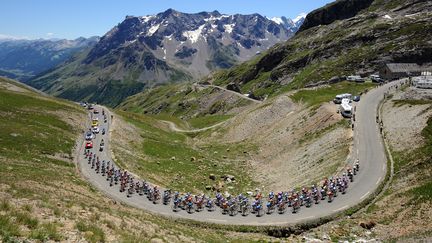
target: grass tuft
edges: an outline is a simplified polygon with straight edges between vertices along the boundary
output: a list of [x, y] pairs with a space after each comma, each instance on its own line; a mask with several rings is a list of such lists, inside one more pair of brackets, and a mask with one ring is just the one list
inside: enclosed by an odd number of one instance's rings
[[104, 242], [105, 240], [105, 234], [102, 229], [97, 226], [93, 224], [86, 224], [85, 222], [81, 221], [80, 221], [76, 224], [76, 228], [81, 232], [84, 232], [84, 238], [90, 242]]

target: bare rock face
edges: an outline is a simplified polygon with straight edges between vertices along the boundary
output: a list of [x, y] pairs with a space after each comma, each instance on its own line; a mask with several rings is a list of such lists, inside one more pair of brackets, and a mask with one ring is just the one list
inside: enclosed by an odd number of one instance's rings
[[316, 10], [308, 14], [304, 22], [299, 31], [303, 31], [316, 26], [323, 25], [327, 25], [332, 23], [337, 20], [342, 20], [350, 18], [354, 16], [359, 12], [364, 9], [370, 6], [374, 0], [339, 0], [332, 3], [322, 8]]
[[240, 92], [240, 88], [239, 85], [238, 85], [235, 83], [232, 83], [228, 84], [226, 88], [229, 90], [237, 92]]

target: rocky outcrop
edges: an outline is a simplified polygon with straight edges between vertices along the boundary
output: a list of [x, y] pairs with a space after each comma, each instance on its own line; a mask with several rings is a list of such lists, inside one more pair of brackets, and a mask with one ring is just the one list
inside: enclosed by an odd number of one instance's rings
[[338, 0], [329, 4], [322, 8], [316, 10], [308, 14], [304, 22], [299, 31], [303, 31], [319, 25], [327, 25], [332, 23], [337, 20], [342, 20], [350, 18], [354, 16], [359, 12], [364, 9], [368, 8], [374, 0]]

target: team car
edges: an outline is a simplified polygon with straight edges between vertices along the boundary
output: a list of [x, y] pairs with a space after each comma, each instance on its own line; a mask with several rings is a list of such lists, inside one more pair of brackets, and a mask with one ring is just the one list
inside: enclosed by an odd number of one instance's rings
[[92, 126], [94, 127], [99, 125], [99, 121], [98, 118], [93, 118], [92, 122]]
[[97, 127], [93, 127], [92, 132], [97, 134], [97, 133], [101, 132], [100, 131], [99, 127], [95, 126]]
[[85, 135], [85, 139], [88, 140], [94, 139], [93, 138], [93, 133], [90, 131], [88, 131]]
[[85, 145], [85, 148], [88, 149], [92, 149], [93, 148], [93, 144], [92, 141], [87, 141]]

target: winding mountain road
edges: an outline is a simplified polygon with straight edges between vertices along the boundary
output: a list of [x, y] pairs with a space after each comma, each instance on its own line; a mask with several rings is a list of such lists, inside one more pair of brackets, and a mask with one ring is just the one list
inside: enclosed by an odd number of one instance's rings
[[184, 133], [194, 133], [206, 131], [220, 126], [226, 122], [227, 121], [220, 122], [211, 126], [203, 128], [197, 129], [183, 130], [185, 129], [178, 128], [176, 124], [170, 121], [161, 120], [161, 122], [162, 122], [168, 125], [170, 130], [175, 132]]
[[[360, 161], [360, 172], [356, 175], [353, 183], [350, 183], [347, 193], [344, 195], [339, 194], [331, 204], [326, 201], [322, 201], [317, 205], [313, 205], [309, 208], [302, 207], [298, 213], [294, 214], [289, 210], [284, 214], [275, 213], [258, 217], [252, 214], [245, 217], [240, 215], [234, 216], [222, 215], [220, 209], [213, 212], [202, 211], [197, 213], [189, 214], [185, 211], [173, 212], [170, 206], [159, 204], [154, 204], [145, 197], [134, 194], [132, 197], [128, 198], [125, 193], [120, 193], [118, 186], [110, 187], [106, 177], [103, 177], [92, 169], [84, 157], [85, 144], [83, 143], [80, 150], [78, 162], [80, 170], [86, 179], [98, 189], [114, 200], [122, 202], [137, 208], [168, 217], [188, 219], [219, 224], [246, 225], [281, 225], [301, 223], [307, 221], [321, 218], [347, 209], [358, 204], [364, 200], [377, 189], [379, 185], [385, 177], [387, 168], [387, 160], [376, 120], [376, 112], [379, 104], [382, 99], [384, 94], [390, 87], [397, 83], [393, 82], [374, 89], [363, 95], [361, 100], [356, 107], [356, 116], [357, 120], [354, 132], [354, 144], [351, 163], [358, 157]], [[94, 140], [94, 147], [93, 152], [97, 153], [101, 160], [112, 161], [109, 145], [110, 137], [108, 131], [106, 135], [98, 134]], [[104, 128], [109, 131], [111, 120], [111, 114], [108, 114], [108, 122], [104, 123], [100, 113], [98, 116], [101, 123], [100, 130]], [[105, 142], [105, 148], [103, 152], [98, 152], [100, 140], [103, 138]], [[101, 110], [103, 108], [98, 105], [97, 109]], [[110, 112], [105, 108], [106, 113]]]
[[240, 93], [230, 90], [227, 89], [216, 85], [209, 85], [211, 84], [204, 85], [204, 84], [200, 86], [205, 88], [208, 87], [210, 87], [215, 88], [221, 90], [235, 95], [239, 97], [253, 102], [258, 104], [263, 102], [260, 100], [253, 99]]

